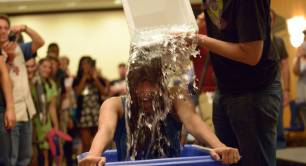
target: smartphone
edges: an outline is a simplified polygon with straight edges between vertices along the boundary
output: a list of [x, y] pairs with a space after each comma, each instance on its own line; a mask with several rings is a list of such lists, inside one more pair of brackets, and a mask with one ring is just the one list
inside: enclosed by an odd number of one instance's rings
[[16, 42], [17, 40], [17, 34], [13, 32], [11, 32], [10, 34], [9, 32], [8, 40], [11, 42]]
[[92, 60], [91, 63], [91, 65], [94, 69], [96, 66], [96, 60]]

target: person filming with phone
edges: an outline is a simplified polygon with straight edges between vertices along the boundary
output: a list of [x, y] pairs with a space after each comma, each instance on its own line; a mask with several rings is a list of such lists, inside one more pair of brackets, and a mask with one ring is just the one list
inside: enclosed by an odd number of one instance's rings
[[[25, 65], [25, 61], [31, 59], [37, 50], [44, 45], [44, 41], [42, 37], [33, 29], [26, 25], [21, 25], [11, 26], [9, 18], [5, 15], [0, 15], [0, 45], [3, 54], [6, 59], [6, 63], [8, 67], [9, 71], [10, 79], [12, 80], [13, 88], [13, 92], [14, 108], [16, 116], [16, 126], [12, 128], [10, 134], [11, 144], [11, 148], [10, 165], [27, 165], [31, 162], [32, 146], [32, 125], [31, 120], [36, 111], [31, 94], [26, 67]], [[31, 42], [20, 44], [20, 45], [16, 42], [21, 33], [25, 33], [31, 38]]]
[[77, 122], [76, 126], [77, 126], [80, 132], [80, 136], [82, 143], [83, 151], [89, 151], [91, 143], [97, 130], [99, 114], [99, 110], [102, 103], [101, 96], [105, 93], [105, 89], [106, 85], [102, 78], [99, 75], [95, 66], [95, 60], [88, 56], [83, 56], [80, 60], [77, 75], [73, 82], [73, 88], [75, 92], [77, 99]]

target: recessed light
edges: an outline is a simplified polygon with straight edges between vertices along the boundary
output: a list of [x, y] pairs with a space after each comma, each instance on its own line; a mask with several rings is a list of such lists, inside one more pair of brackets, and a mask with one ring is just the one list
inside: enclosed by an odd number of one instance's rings
[[75, 2], [70, 2], [65, 5], [68, 7], [74, 7], [78, 4]]
[[118, 5], [122, 4], [121, 0], [114, 0], [114, 3]]
[[24, 10], [28, 8], [29, 7], [25, 5], [21, 5], [16, 8], [19, 10]]

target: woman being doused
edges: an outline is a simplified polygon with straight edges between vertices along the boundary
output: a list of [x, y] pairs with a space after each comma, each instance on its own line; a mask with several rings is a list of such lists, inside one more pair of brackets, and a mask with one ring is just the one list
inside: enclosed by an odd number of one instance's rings
[[[93, 164], [104, 165], [106, 161], [105, 158], [100, 156], [107, 148], [114, 138], [117, 149], [118, 160], [133, 160], [150, 159], [170, 157], [178, 157], [180, 154], [180, 133], [183, 124], [191, 134], [197, 138], [200, 142], [209, 146], [212, 148], [211, 154], [212, 158], [218, 160], [221, 158], [222, 163], [229, 164], [235, 163], [240, 160], [240, 156], [238, 150], [233, 148], [228, 147], [222, 143], [196, 113], [192, 101], [188, 94], [183, 98], [175, 96], [170, 98], [170, 93], [164, 83], [162, 69], [161, 58], [146, 58], [146, 60], [136, 60], [130, 61], [128, 76], [128, 88], [129, 94], [125, 96], [110, 98], [103, 103], [100, 110], [99, 125], [99, 129], [95, 136], [91, 148], [87, 157], [80, 161], [81, 166], [89, 165]], [[173, 88], [170, 92], [175, 91]]]
[[[163, 80], [162, 66], [160, 58], [153, 58], [147, 62], [139, 60], [129, 65], [129, 72], [127, 76], [128, 82], [129, 96], [121, 98], [123, 102], [122, 106], [125, 116], [119, 120], [119, 128], [117, 128], [115, 136], [115, 140], [119, 146], [122, 140], [123, 142], [122, 146], [117, 149], [122, 152], [118, 159], [129, 159], [129, 158], [138, 160], [145, 159], [171, 157], [179, 156], [180, 152], [180, 133], [182, 125], [179, 119], [176, 115], [171, 99]], [[127, 154], [125, 154], [127, 148]], [[126, 133], [127, 135], [127, 141], [126, 138]]]

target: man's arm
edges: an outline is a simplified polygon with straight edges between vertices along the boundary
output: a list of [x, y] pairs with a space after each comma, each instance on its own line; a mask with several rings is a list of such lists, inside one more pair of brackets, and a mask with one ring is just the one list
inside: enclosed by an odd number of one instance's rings
[[[270, 24], [269, 19], [269, 2], [261, 0], [243, 0], [238, 2], [234, 8], [235, 12], [235, 19], [225, 21], [232, 21], [226, 24], [231, 25], [235, 28], [237, 34], [236, 38], [237, 42], [234, 43], [226, 41], [223, 41], [211, 38], [204, 35], [197, 35], [199, 40], [199, 46], [208, 48], [212, 52], [229, 59], [242, 63], [249, 65], [254, 66], [260, 61], [262, 54], [264, 46], [264, 40], [270, 37], [268, 25]], [[206, 18], [209, 19], [209, 17]]]
[[219, 55], [232, 60], [249, 65], [254, 66], [260, 61], [262, 55], [264, 42], [261, 40], [249, 42], [239, 43], [235, 43], [227, 42], [215, 39], [212, 38], [205, 35], [197, 34], [197, 38], [199, 46], [201, 47], [205, 47], [211, 51]]
[[25, 32], [28, 36], [29, 35], [32, 40], [32, 53], [35, 53], [38, 49], [44, 45], [44, 43], [45, 43], [43, 38], [34, 30], [26, 25], [18, 25], [13, 27], [12, 27], [11, 31], [17, 33]]

